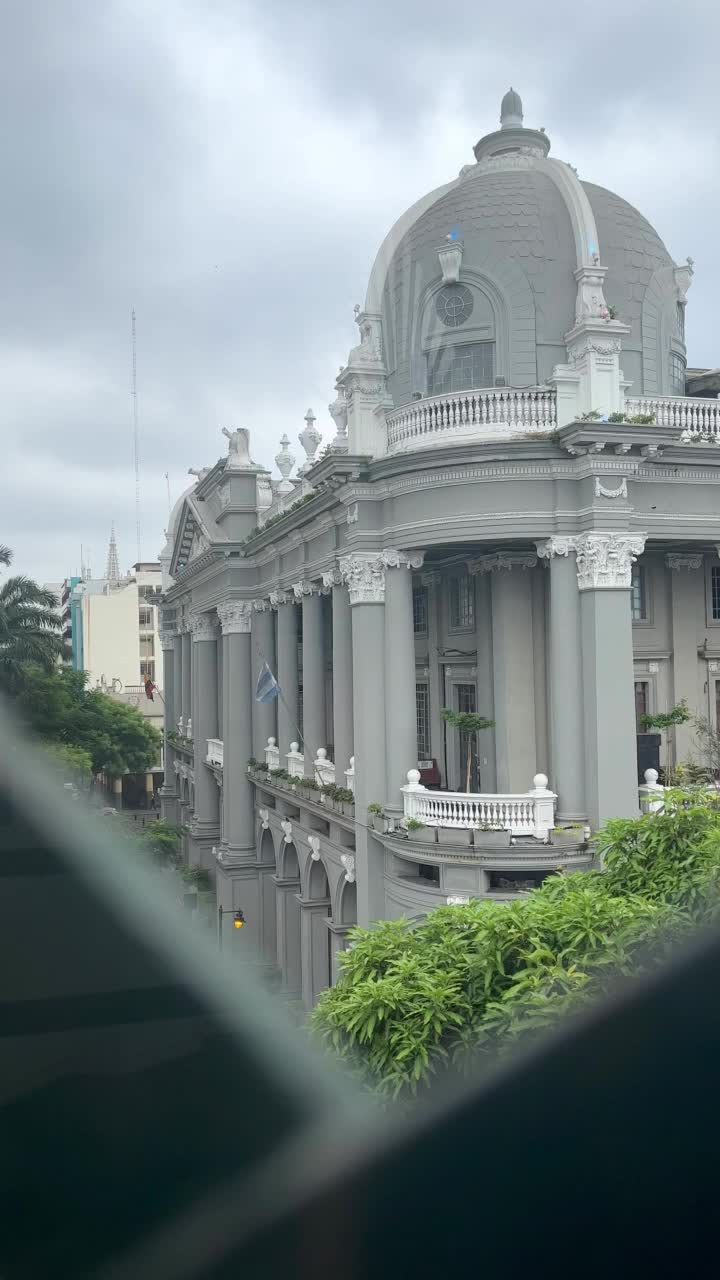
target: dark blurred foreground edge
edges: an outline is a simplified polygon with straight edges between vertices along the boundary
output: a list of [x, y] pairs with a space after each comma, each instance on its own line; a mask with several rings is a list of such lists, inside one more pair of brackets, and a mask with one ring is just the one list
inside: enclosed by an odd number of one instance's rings
[[57, 795], [0, 706], [0, 1274], [3, 1278], [99, 1276], [106, 1280], [160, 1280], [164, 1277], [391, 1277], [709, 1275], [717, 1273], [718, 1061], [720, 1054], [720, 939], [703, 936], [651, 982], [639, 984], [514, 1060], [491, 1078], [421, 1112], [411, 1125], [391, 1125], [365, 1108], [355, 1089], [308, 1054], [298, 1032], [267, 1013], [268, 1000], [251, 983], [235, 982], [210, 951], [173, 936], [173, 916], [162, 908], [143, 909], [144, 885], [128, 867], [126, 897], [113, 841]]

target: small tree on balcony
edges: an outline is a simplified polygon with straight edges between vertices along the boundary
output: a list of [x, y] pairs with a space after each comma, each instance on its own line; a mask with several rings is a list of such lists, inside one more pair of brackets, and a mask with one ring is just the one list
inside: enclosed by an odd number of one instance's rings
[[472, 746], [473, 738], [478, 732], [495, 727], [495, 721], [473, 712], [465, 712], [455, 711], [449, 708], [444, 708], [441, 713], [444, 721], [461, 732], [468, 735], [467, 740], [468, 744], [466, 768], [466, 792], [470, 793], [470, 783], [472, 760]]

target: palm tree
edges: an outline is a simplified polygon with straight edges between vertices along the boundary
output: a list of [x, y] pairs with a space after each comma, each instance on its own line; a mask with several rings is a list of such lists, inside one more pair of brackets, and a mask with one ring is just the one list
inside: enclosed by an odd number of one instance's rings
[[[65, 652], [60, 620], [56, 611], [57, 602], [54, 594], [22, 574], [8, 579], [0, 588], [0, 684], [7, 689], [16, 687], [24, 669], [31, 665], [39, 666], [50, 671]], [[0, 545], [0, 563], [8, 565], [13, 557], [8, 547]]]

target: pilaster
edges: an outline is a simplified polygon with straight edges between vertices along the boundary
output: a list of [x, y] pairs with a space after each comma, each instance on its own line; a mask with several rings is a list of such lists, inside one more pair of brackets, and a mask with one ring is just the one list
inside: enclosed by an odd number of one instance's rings
[[[536, 773], [535, 706], [531, 575], [528, 571], [537, 566], [537, 554], [524, 552], [497, 552], [471, 561], [468, 566], [471, 573], [491, 574], [494, 714], [495, 728], [497, 787], [499, 792], [518, 792], [527, 788], [527, 779]], [[487, 714], [487, 709], [478, 707], [480, 714]]]
[[277, 611], [277, 678], [282, 694], [277, 704], [278, 743], [282, 760], [287, 753], [291, 744], [298, 736], [298, 632], [296, 607], [291, 597], [281, 592], [271, 593], [270, 602]]
[[[670, 571], [672, 604], [673, 698], [675, 704], [685, 699], [691, 707], [702, 705], [698, 690], [699, 674], [697, 625], [700, 618], [704, 617], [704, 577], [702, 573], [703, 554], [668, 553], [665, 558], [666, 567]], [[675, 760], [680, 761], [688, 760], [693, 746], [693, 723], [675, 726]]]
[[314, 778], [314, 762], [320, 748], [326, 746], [325, 663], [322, 606], [319, 583], [301, 582], [293, 585], [294, 597], [301, 600], [303, 629], [302, 663], [303, 675], [303, 715], [304, 771], [306, 776]]
[[[265, 660], [275, 676], [276, 674], [276, 660], [274, 616], [268, 601], [256, 600], [253, 605], [251, 628], [252, 642], [253, 690], [257, 685], [257, 680]], [[277, 698], [265, 703], [259, 703], [253, 698], [252, 708], [253, 722], [253, 754], [258, 761], [264, 761], [264, 751], [269, 737], [277, 738]]]
[[333, 735], [337, 784], [344, 785], [343, 775], [354, 752], [353, 721], [353, 680], [351, 611], [348, 590], [342, 581], [339, 570], [334, 570], [323, 576], [323, 586], [332, 590]]

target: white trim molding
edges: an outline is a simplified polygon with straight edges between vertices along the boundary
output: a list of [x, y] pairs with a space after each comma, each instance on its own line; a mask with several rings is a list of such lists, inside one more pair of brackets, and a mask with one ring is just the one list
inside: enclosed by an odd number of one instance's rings
[[703, 562], [703, 554], [668, 553], [665, 557], [666, 566], [673, 571], [691, 571], [701, 569]]
[[495, 552], [467, 562], [467, 567], [470, 575], [490, 573], [496, 571], [511, 571], [515, 568], [526, 570], [535, 567], [539, 561], [536, 553], [517, 553]]

